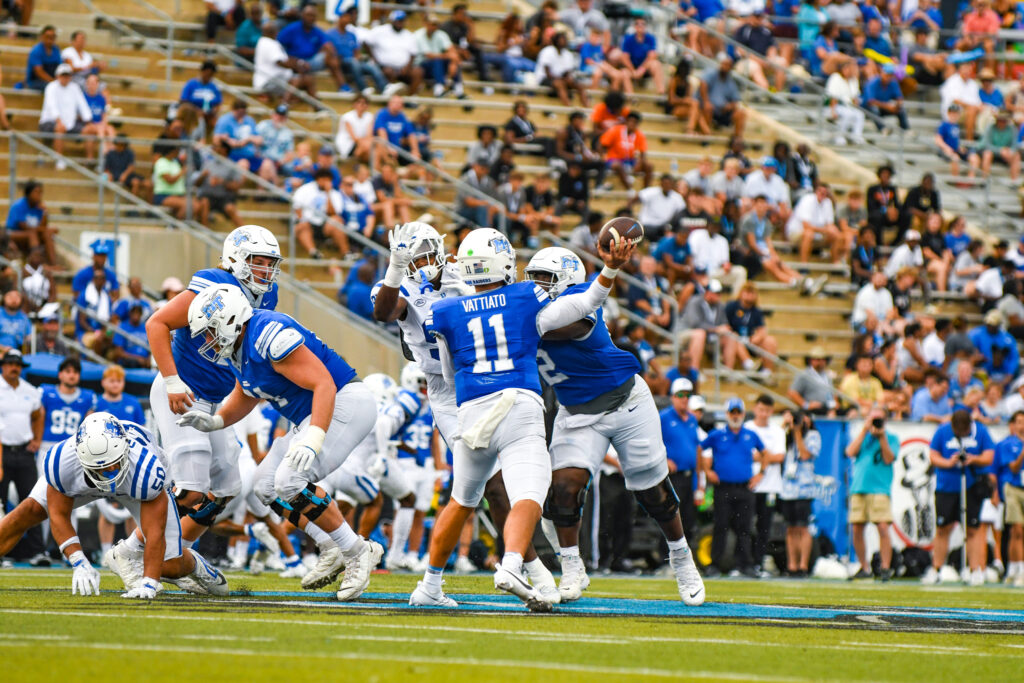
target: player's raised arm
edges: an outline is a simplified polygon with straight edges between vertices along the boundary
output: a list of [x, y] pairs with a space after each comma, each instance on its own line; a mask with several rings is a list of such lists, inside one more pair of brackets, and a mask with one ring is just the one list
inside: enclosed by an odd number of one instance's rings
[[188, 289], [173, 298], [169, 303], [158, 310], [146, 321], [145, 328], [152, 355], [159, 371], [165, 381], [171, 410], [177, 414], [183, 414], [192, 404], [194, 395], [189, 387], [179, 378], [177, 367], [174, 360], [171, 343], [171, 334], [173, 330], [188, 327], [188, 309], [196, 294]]
[[399, 296], [399, 290], [407, 271], [408, 265], [412, 261], [413, 231], [408, 223], [397, 227], [389, 232], [390, 255], [389, 264], [382, 283], [375, 296], [373, 314], [375, 320], [382, 322], [393, 322], [401, 318], [405, 311], [407, 303]]
[[605, 265], [595, 282], [584, 292], [578, 295], [558, 298], [539, 313], [537, 319], [537, 327], [540, 334], [561, 328], [585, 317], [597, 309], [604, 301], [609, 294], [620, 267], [628, 263], [636, 245], [624, 239], [610, 244], [607, 250], [599, 246], [599, 253]]

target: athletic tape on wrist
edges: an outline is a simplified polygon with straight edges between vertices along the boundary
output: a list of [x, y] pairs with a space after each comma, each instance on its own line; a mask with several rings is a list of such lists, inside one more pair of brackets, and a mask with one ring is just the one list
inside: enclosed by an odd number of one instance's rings
[[76, 544], [80, 544], [80, 538], [76, 535], [71, 537], [59, 545], [59, 551], [63, 553], [64, 549], [71, 545]]

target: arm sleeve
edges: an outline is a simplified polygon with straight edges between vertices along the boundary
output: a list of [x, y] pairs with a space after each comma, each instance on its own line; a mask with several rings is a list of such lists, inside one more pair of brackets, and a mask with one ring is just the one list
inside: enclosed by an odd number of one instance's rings
[[394, 433], [401, 427], [402, 420], [393, 412], [396, 407], [400, 411], [400, 407], [391, 404], [388, 409], [378, 415], [375, 426], [376, 453], [388, 453], [388, 443]]
[[438, 350], [442, 366], [442, 374], [446, 382], [450, 385], [454, 385], [455, 372], [450, 351], [449, 351], [446, 340], [441, 336], [436, 337], [438, 346]]
[[542, 337], [546, 332], [563, 327], [568, 324], [584, 318], [594, 312], [604, 301], [610, 292], [610, 288], [601, 286], [596, 279], [586, 291], [577, 295], [559, 297], [540, 311], [537, 317], [537, 330]]

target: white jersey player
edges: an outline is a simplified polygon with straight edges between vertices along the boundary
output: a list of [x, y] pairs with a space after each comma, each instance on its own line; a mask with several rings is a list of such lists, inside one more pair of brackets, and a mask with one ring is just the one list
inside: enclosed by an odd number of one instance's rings
[[[166, 465], [161, 451], [153, 442], [150, 434], [134, 423], [122, 423], [110, 413], [100, 412], [85, 417], [75, 436], [50, 447], [43, 459], [45, 488], [38, 485], [31, 495], [37, 503], [48, 510], [53, 536], [73, 568], [72, 593], [99, 594], [99, 574], [86, 559], [71, 521], [72, 509], [102, 498], [116, 501], [129, 511], [147, 540], [145, 548], [137, 547], [108, 564], [121, 577], [128, 591], [122, 597], [152, 599], [160, 589], [161, 575], [171, 580], [182, 579], [181, 586], [197, 592], [226, 596], [228, 589], [225, 577], [196, 552], [183, 547], [180, 522], [166, 479]], [[107, 559], [117, 553], [111, 548]]]

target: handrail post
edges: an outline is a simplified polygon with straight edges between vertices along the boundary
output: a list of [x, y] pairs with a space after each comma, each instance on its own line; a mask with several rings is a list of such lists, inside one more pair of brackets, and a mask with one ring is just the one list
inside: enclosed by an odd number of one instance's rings
[[9, 135], [9, 172], [10, 176], [9, 189], [9, 205], [13, 205], [16, 201], [17, 187], [17, 166], [16, 162], [17, 152], [17, 138], [13, 135]]
[[715, 399], [717, 403], [721, 403], [721, 374], [722, 370], [721, 355], [721, 339], [716, 335], [713, 346], [713, 362], [715, 382]]
[[289, 219], [288, 226], [289, 232], [288, 236], [289, 254], [288, 263], [289, 261], [289, 272], [293, 279], [295, 275], [296, 246], [295, 227], [295, 211], [289, 206]]
[[167, 52], [165, 68], [165, 88], [168, 93], [171, 89], [173, 51], [173, 39], [175, 27], [175, 21], [173, 17], [167, 26], [167, 41], [166, 52]]
[[193, 222], [193, 199], [192, 194], [195, 188], [192, 181], [193, 161], [192, 146], [184, 147], [186, 155], [185, 186], [186, 211], [185, 216], [185, 220], [189, 222]]

